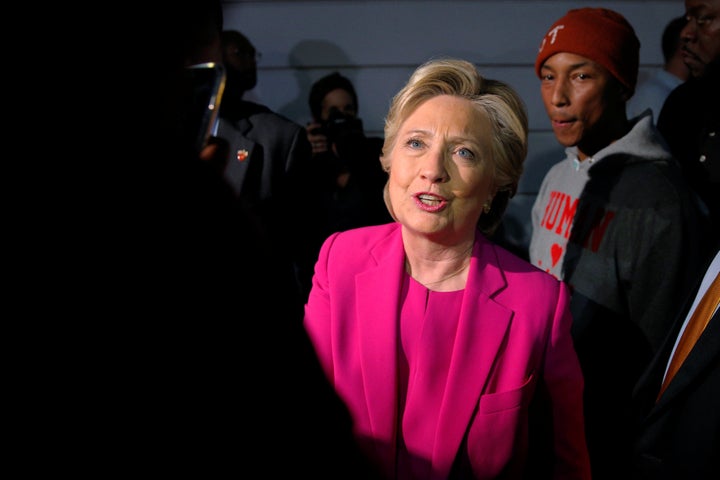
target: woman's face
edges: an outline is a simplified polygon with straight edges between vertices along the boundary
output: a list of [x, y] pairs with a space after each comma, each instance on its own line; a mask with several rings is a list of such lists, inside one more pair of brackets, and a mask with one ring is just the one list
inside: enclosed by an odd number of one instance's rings
[[491, 202], [494, 191], [494, 180], [490, 141], [491, 130], [489, 120], [466, 99], [448, 95], [440, 95], [424, 102], [401, 124], [396, 141], [389, 154], [390, 168], [388, 190], [391, 207], [396, 219], [408, 230], [440, 240], [460, 240], [474, 237], [476, 226], [485, 202]]
[[329, 119], [331, 109], [338, 109], [342, 114], [353, 118], [357, 116], [357, 110], [352, 95], [344, 89], [340, 88], [336, 88], [326, 94], [321, 103], [321, 117], [320, 121], [325, 122]]

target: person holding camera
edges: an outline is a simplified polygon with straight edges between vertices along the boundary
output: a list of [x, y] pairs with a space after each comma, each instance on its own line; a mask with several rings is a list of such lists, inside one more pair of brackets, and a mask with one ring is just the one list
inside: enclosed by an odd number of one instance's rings
[[[327, 179], [333, 187], [346, 188], [350, 183], [351, 173], [356, 173], [373, 182], [376, 187], [380, 182], [380, 193], [387, 178], [379, 162], [382, 149], [383, 138], [377, 137], [365, 137], [362, 120], [358, 116], [358, 98], [352, 82], [337, 71], [318, 79], [312, 86], [309, 96], [309, 105], [313, 119], [306, 127], [308, 139], [312, 147], [314, 163], [326, 167]], [[384, 222], [391, 220], [383, 204], [381, 217]]]
[[387, 178], [380, 162], [383, 140], [379, 137], [369, 137], [365, 135], [362, 121], [358, 116], [358, 100], [355, 88], [350, 80], [338, 72], [333, 72], [319, 79], [312, 85], [309, 96], [309, 105], [313, 120], [306, 125], [307, 137], [312, 147], [312, 161], [308, 169], [303, 169], [302, 178], [292, 182], [303, 190], [296, 217], [303, 227], [300, 231], [305, 232], [303, 249], [306, 256], [303, 267], [299, 273], [300, 281], [306, 288], [305, 293], [309, 292], [313, 267], [323, 240], [332, 233], [358, 227], [393, 222], [384, 202], [383, 191]]
[[[340, 127], [349, 120], [350, 126], [359, 126], [362, 134], [362, 124], [358, 116], [358, 98], [352, 82], [346, 77], [336, 71], [319, 79], [312, 85], [309, 97], [309, 103], [312, 119], [306, 126], [309, 142], [311, 143], [313, 156], [325, 154], [332, 150], [334, 138], [328, 138], [326, 127], [333, 124]], [[379, 149], [383, 143], [380, 141]]]

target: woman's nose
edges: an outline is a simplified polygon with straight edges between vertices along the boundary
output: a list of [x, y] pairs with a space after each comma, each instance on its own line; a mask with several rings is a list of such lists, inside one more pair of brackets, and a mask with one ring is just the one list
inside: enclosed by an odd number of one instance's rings
[[447, 181], [449, 177], [448, 171], [446, 167], [448, 159], [447, 158], [448, 154], [444, 148], [434, 148], [429, 151], [424, 160], [421, 173], [422, 177], [429, 180], [434, 183]]

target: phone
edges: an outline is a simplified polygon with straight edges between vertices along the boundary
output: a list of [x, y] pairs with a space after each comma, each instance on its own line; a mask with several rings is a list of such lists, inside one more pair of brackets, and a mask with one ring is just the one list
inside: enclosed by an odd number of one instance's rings
[[206, 146], [210, 136], [216, 134], [219, 110], [226, 82], [226, 73], [222, 64], [211, 62], [187, 66], [184, 70], [185, 77], [184, 90], [184, 103], [183, 117], [181, 121], [181, 138], [186, 139], [198, 153]]

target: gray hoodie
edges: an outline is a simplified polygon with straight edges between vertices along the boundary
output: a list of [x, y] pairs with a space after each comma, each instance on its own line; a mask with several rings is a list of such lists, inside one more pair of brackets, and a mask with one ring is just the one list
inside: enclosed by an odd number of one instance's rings
[[616, 458], [627, 453], [630, 421], [627, 414], [633, 386], [661, 343], [681, 305], [689, 280], [700, 264], [700, 219], [697, 204], [681, 173], [677, 161], [672, 158], [648, 113], [632, 120], [632, 128], [626, 135], [582, 162], [577, 161], [577, 148], [566, 148], [567, 158], [552, 167], [545, 176], [532, 211], [533, 231], [529, 251], [531, 263], [566, 282], [571, 288], [572, 334], [585, 379], [585, 412], [588, 437], [600, 457]]

